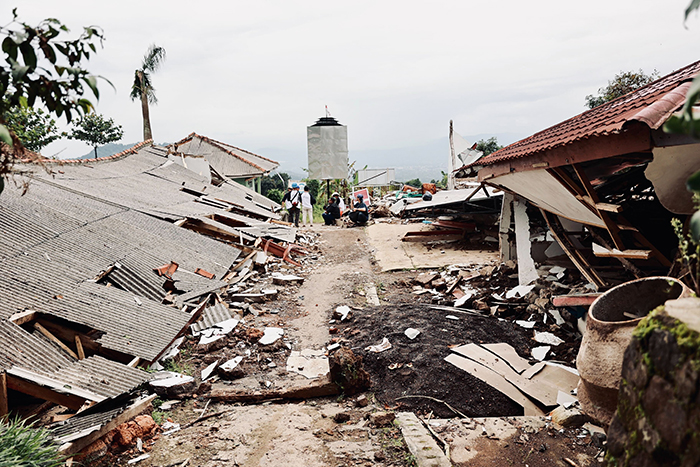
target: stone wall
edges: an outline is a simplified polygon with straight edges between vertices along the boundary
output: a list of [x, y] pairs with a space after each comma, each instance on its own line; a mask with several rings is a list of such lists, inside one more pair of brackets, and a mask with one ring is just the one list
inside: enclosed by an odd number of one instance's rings
[[606, 457], [608, 466], [700, 466], [700, 299], [689, 298], [670, 301], [653, 312], [638, 325], [633, 338], [625, 353], [617, 411], [608, 430], [608, 452]]

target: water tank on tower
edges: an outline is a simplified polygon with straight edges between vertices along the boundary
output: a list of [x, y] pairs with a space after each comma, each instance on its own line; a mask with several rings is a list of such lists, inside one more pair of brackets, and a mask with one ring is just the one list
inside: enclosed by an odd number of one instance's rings
[[327, 113], [326, 117], [321, 117], [314, 125], [307, 127], [308, 161], [309, 178], [318, 180], [345, 179], [348, 175], [348, 159], [347, 126], [342, 125]]

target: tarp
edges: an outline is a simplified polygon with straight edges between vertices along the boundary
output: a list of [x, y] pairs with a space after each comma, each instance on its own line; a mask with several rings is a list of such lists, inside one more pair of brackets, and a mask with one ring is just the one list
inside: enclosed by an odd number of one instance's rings
[[332, 126], [313, 126], [307, 127], [308, 160], [309, 178], [312, 179], [322, 180], [331, 179], [345, 179], [348, 175], [348, 156], [347, 127], [343, 125], [334, 125]]

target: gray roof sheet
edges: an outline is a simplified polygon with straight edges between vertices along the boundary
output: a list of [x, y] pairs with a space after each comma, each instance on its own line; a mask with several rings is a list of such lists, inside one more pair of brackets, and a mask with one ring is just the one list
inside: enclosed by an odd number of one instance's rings
[[4, 345], [0, 345], [0, 368], [12, 374], [33, 374], [54, 380], [62, 384], [61, 388], [68, 393], [76, 393], [76, 389], [89, 392], [95, 396], [91, 400], [102, 401], [132, 390], [150, 378], [149, 374], [141, 370], [108, 360], [99, 356], [92, 356], [82, 360], [75, 360], [67, 356], [47, 342], [29, 333], [12, 322], [2, 319], [0, 323], [0, 338]]

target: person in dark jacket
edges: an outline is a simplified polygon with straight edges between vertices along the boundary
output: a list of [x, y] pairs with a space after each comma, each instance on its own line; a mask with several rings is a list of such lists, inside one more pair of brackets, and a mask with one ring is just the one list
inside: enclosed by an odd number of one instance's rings
[[329, 201], [322, 215], [326, 225], [335, 225], [337, 219], [341, 218], [340, 217], [339, 198], [333, 195]]
[[369, 217], [368, 209], [367, 205], [363, 201], [363, 195], [359, 194], [361, 195], [357, 195], [357, 203], [354, 204], [349, 215], [350, 220], [356, 225], [360, 225], [364, 224], [368, 221]]

